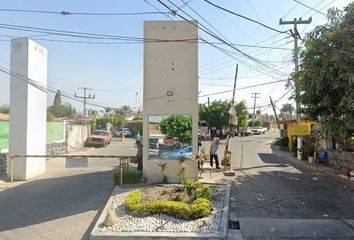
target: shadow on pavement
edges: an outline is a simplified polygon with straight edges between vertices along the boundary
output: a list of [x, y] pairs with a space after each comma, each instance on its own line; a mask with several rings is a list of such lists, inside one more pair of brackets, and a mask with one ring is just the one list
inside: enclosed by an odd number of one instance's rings
[[111, 193], [113, 189], [112, 170], [108, 171], [96, 172], [91, 173], [55, 178], [50, 178], [35, 180], [0, 192], [0, 231], [4, 231], [41, 223], [61, 218], [102, 208], [104, 202]]
[[240, 172], [232, 182], [231, 191], [231, 211], [238, 213], [239, 218], [250, 217], [261, 217], [301, 219], [354, 219], [354, 195], [352, 190], [344, 185], [323, 176], [319, 176], [316, 180], [313, 177], [312, 171], [306, 169], [299, 171], [294, 168], [287, 168], [281, 169], [281, 166], [289, 166], [287, 160], [272, 154], [264, 154], [260, 153], [259, 155], [263, 162], [267, 163], [278, 164], [270, 167], [277, 167], [276, 170], [261, 166], [257, 167], [257, 171], [236, 170]]

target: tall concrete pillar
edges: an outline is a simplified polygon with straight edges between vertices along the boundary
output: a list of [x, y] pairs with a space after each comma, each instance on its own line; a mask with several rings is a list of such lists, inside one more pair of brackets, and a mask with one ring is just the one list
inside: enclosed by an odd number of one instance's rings
[[[47, 49], [27, 38], [20, 38], [11, 40], [11, 67], [10, 90], [10, 134], [9, 151], [10, 155], [46, 155], [46, 122], [47, 94], [45, 90], [47, 83]], [[15, 180], [26, 180], [44, 173], [46, 169], [46, 158], [36, 158], [26, 157], [24, 158], [15, 158], [13, 171]]]
[[[149, 182], [159, 182], [161, 178], [161, 170], [158, 164], [161, 160], [149, 158], [149, 121], [150, 117], [167, 115], [182, 115], [191, 116], [192, 120], [192, 145], [194, 154], [198, 154], [198, 44], [197, 46], [198, 33], [197, 22], [192, 23], [185, 21], [146, 21], [144, 24], [144, 37], [147, 39], [162, 39], [166, 42], [150, 42], [148, 41], [144, 43], [144, 104], [143, 133], [143, 167], [144, 173]], [[176, 159], [162, 160], [167, 163], [167, 168], [165, 172], [169, 182], [178, 181], [177, 171], [180, 167]], [[186, 167], [185, 174], [186, 178], [197, 178], [197, 166], [195, 161], [187, 160], [183, 163]]]

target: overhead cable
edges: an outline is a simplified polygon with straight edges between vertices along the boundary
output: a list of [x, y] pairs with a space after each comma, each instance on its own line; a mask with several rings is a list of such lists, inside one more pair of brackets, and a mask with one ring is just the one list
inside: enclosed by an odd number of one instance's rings
[[160, 14], [160, 12], [119, 12], [115, 13], [95, 12], [80, 12], [60, 11], [55, 11], [37, 10], [17, 9], [13, 9], [1, 8], [0, 11], [7, 12], [17, 12], [30, 13], [49, 14], [53, 14], [65, 16], [72, 15], [82, 15], [101, 16], [126, 16], [145, 15]]
[[289, 35], [291, 34], [287, 32], [289, 31], [280, 31], [272, 27], [266, 25], [260, 22], [255, 20], [242, 15], [234, 12], [225, 8], [222, 7], [207, 0], [203, 0], [206, 2], [211, 5], [224, 11], [239, 17], [243, 18], [247, 20], [258, 24], [264, 27], [276, 32], [281, 33], [289, 34]]

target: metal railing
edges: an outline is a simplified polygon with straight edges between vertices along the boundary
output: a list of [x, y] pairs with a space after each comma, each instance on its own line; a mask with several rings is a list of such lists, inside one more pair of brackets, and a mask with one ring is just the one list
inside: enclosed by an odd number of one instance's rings
[[132, 159], [136, 160], [136, 157], [134, 156], [111, 155], [69, 155], [66, 154], [62, 155], [8, 155], [8, 157], [10, 161], [10, 180], [12, 184], [14, 180], [14, 159], [17, 158], [24, 158], [28, 157], [39, 158], [64, 158], [68, 159], [75, 158], [115, 158], [119, 160], [120, 176], [120, 185], [124, 184], [123, 183], [123, 171], [128, 170]]

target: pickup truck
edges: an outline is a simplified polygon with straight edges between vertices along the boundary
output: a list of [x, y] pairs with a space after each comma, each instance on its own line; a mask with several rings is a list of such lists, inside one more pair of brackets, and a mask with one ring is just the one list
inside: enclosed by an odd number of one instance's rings
[[239, 127], [239, 132], [238, 130], [239, 135], [244, 136], [252, 135], [252, 128], [250, 127]]
[[90, 146], [105, 146], [109, 144], [111, 144], [110, 143], [112, 139], [112, 134], [109, 132], [105, 130], [96, 130], [88, 137], [87, 141], [87, 145]]

